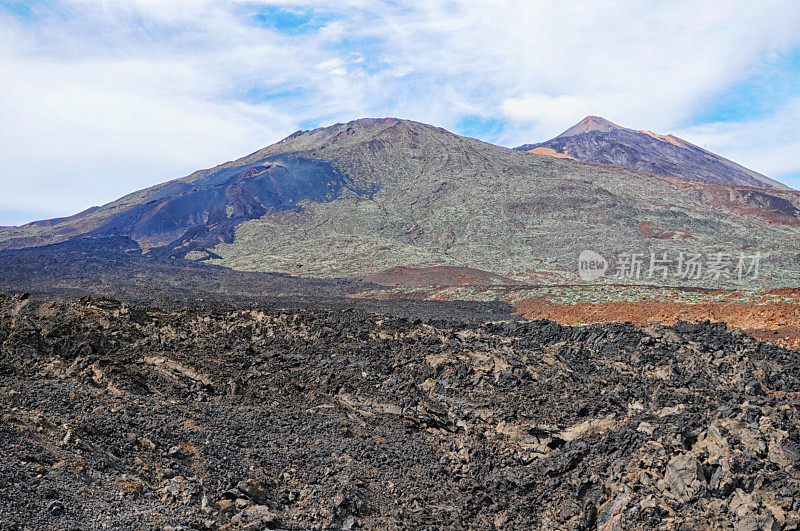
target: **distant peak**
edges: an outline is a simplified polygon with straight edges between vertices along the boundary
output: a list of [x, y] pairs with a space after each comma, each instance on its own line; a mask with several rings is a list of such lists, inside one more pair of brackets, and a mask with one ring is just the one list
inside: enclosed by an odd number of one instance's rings
[[564, 132], [556, 138], [560, 138], [572, 136], [593, 131], [606, 132], [614, 130], [622, 130], [626, 129], [610, 121], [598, 116], [587, 116], [577, 124]]
[[613, 123], [606, 119], [602, 117], [593, 115], [589, 115], [584, 118], [580, 123], [602, 123], [614, 125]]
[[598, 116], [587, 116], [577, 125], [584, 125], [594, 127], [607, 127], [619, 129], [623, 129], [623, 128], [608, 120], [602, 117]]

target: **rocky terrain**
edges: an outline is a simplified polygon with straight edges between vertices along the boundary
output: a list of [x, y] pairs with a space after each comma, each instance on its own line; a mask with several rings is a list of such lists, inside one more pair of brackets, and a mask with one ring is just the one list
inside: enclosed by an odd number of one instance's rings
[[637, 328], [626, 323], [570, 327], [547, 321], [471, 324], [378, 316], [354, 310], [280, 310], [223, 306], [162, 309], [89, 298], [67, 303], [45, 303], [22, 296], [0, 296], [0, 529], [420, 529], [555, 529], [797, 529], [800, 509], [800, 354], [709, 323]]
[[[0, 357], [0, 529], [599, 529], [656, 528], [795, 529], [800, 523], [800, 352], [796, 264], [800, 253], [800, 195], [713, 156], [718, 179], [671, 173], [660, 167], [624, 167], [580, 161], [562, 146], [512, 151], [424, 124], [396, 119], [367, 119], [294, 134], [246, 157], [141, 191], [74, 216], [0, 229]], [[576, 283], [576, 257], [589, 248], [618, 270], [623, 252], [652, 257], [687, 253], [727, 255], [758, 253], [761, 267], [735, 286], [732, 268], [692, 280], [671, 276]], [[571, 128], [559, 141], [622, 133], [617, 125], [598, 119]], [[679, 139], [623, 130], [659, 144], [647, 156], [685, 147]]]
[[789, 189], [785, 185], [672, 135], [665, 135], [622, 127], [600, 117], [588, 116], [580, 122], [555, 138], [544, 142], [520, 146], [515, 149], [564, 158], [593, 162], [618, 165], [661, 175], [674, 176], [706, 182], [759, 186], [782, 189]]

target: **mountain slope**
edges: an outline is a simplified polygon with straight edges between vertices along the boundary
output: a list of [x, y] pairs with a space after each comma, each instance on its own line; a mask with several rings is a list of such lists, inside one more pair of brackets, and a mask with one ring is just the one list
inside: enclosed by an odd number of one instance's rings
[[9, 249], [53, 243], [79, 237], [125, 236], [133, 239], [150, 256], [194, 259], [241, 270], [278, 272], [317, 277], [360, 277], [399, 266], [418, 267], [448, 266], [471, 267], [519, 280], [565, 281], [573, 279], [578, 253], [588, 248], [610, 257], [623, 252], [724, 252], [733, 254], [758, 250], [768, 255], [761, 272], [765, 283], [782, 284], [796, 278], [795, 262], [800, 252], [800, 196], [799, 192], [662, 177], [644, 172], [553, 158], [504, 148], [453, 134], [438, 127], [397, 119], [364, 119], [320, 129], [298, 132], [277, 143], [241, 159], [127, 196], [113, 203], [70, 218], [0, 230], [0, 246]]
[[[352, 188], [352, 184], [327, 162], [299, 157], [272, 157], [266, 156], [242, 165], [221, 167], [160, 185], [132, 194], [101, 208], [94, 208], [72, 217], [33, 223], [26, 226], [34, 241], [81, 235], [98, 236], [128, 236], [147, 247], [156, 247], [189, 237], [193, 240], [201, 238], [209, 244], [219, 241], [232, 241], [234, 227], [243, 220], [257, 218], [269, 212], [291, 209], [301, 200], [328, 201], [339, 195], [344, 188]], [[9, 240], [8, 247], [26, 247], [32, 240], [24, 238]]]
[[584, 161], [618, 165], [661, 175], [673, 176], [716, 183], [739, 184], [787, 189], [787, 186], [672, 135], [660, 135], [647, 131], [637, 131], [619, 126], [600, 117], [589, 116], [553, 139], [541, 143], [518, 146], [518, 150], [571, 158]]

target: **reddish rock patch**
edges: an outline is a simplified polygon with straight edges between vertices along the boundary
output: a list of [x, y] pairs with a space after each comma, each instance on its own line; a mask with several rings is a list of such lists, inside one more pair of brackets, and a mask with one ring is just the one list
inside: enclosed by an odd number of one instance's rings
[[692, 236], [689, 232], [665, 229], [654, 223], [649, 221], [644, 221], [639, 224], [638, 231], [639, 233], [645, 236], [661, 239], [668, 239], [677, 238], [681, 239], [688, 238], [692, 238]]
[[792, 190], [778, 190], [742, 185], [732, 185], [701, 182], [673, 177], [660, 177], [672, 184], [677, 188], [688, 188], [697, 191], [700, 195], [700, 202], [711, 208], [721, 208], [738, 215], [753, 218], [771, 224], [780, 224], [795, 227], [800, 227], [800, 209], [796, 206], [800, 198], [800, 192]]
[[[794, 349], [800, 349], [800, 305], [786, 302], [772, 302], [767, 304], [745, 303], [711, 302], [692, 304], [658, 301], [618, 302], [603, 303], [553, 304], [539, 298], [520, 301], [516, 306], [519, 315], [532, 319], [550, 319], [566, 324], [592, 323], [614, 321], [640, 324], [655, 323], [673, 324], [678, 321], [699, 322], [708, 320], [714, 322], [725, 322], [729, 327], [742, 329], [759, 339]], [[789, 290], [796, 293], [800, 290]]]

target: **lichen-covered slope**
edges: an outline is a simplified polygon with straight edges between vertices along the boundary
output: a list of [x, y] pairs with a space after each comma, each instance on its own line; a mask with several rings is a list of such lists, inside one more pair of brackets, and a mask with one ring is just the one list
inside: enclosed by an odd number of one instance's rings
[[517, 279], [529, 279], [543, 272], [573, 275], [578, 254], [588, 248], [609, 256], [628, 251], [648, 256], [652, 252], [761, 252], [765, 256], [762, 282], [771, 285], [788, 283], [796, 277], [795, 259], [800, 252], [800, 192], [666, 178], [643, 172], [543, 156], [505, 148], [462, 137], [433, 126], [397, 119], [365, 119], [300, 133], [236, 161], [134, 194], [75, 218], [0, 231], [0, 245], [9, 248], [49, 243], [77, 236], [118, 235], [132, 238], [153, 255], [185, 257], [243, 270], [274, 271], [306, 276], [359, 276], [399, 266], [423, 267], [445, 265], [472, 267]]
[[303, 155], [323, 157], [361, 183], [374, 182], [377, 191], [369, 197], [348, 196], [329, 203], [304, 202], [302, 212], [277, 213], [238, 225], [234, 242], [214, 247], [214, 263], [247, 270], [271, 270], [303, 275], [358, 275], [399, 266], [469, 266], [520, 279], [530, 278], [533, 272], [551, 271], [572, 272], [581, 249], [594, 249], [608, 256], [623, 252], [703, 252], [722, 251], [732, 253], [760, 249], [771, 258], [763, 262], [770, 281], [779, 284], [794, 274], [793, 258], [800, 251], [798, 210], [800, 194], [794, 192], [709, 184], [677, 179], [664, 179], [645, 173], [517, 152], [454, 135], [426, 125], [399, 121], [382, 121], [365, 124], [358, 122], [294, 137], [279, 149], [308, 149]]

